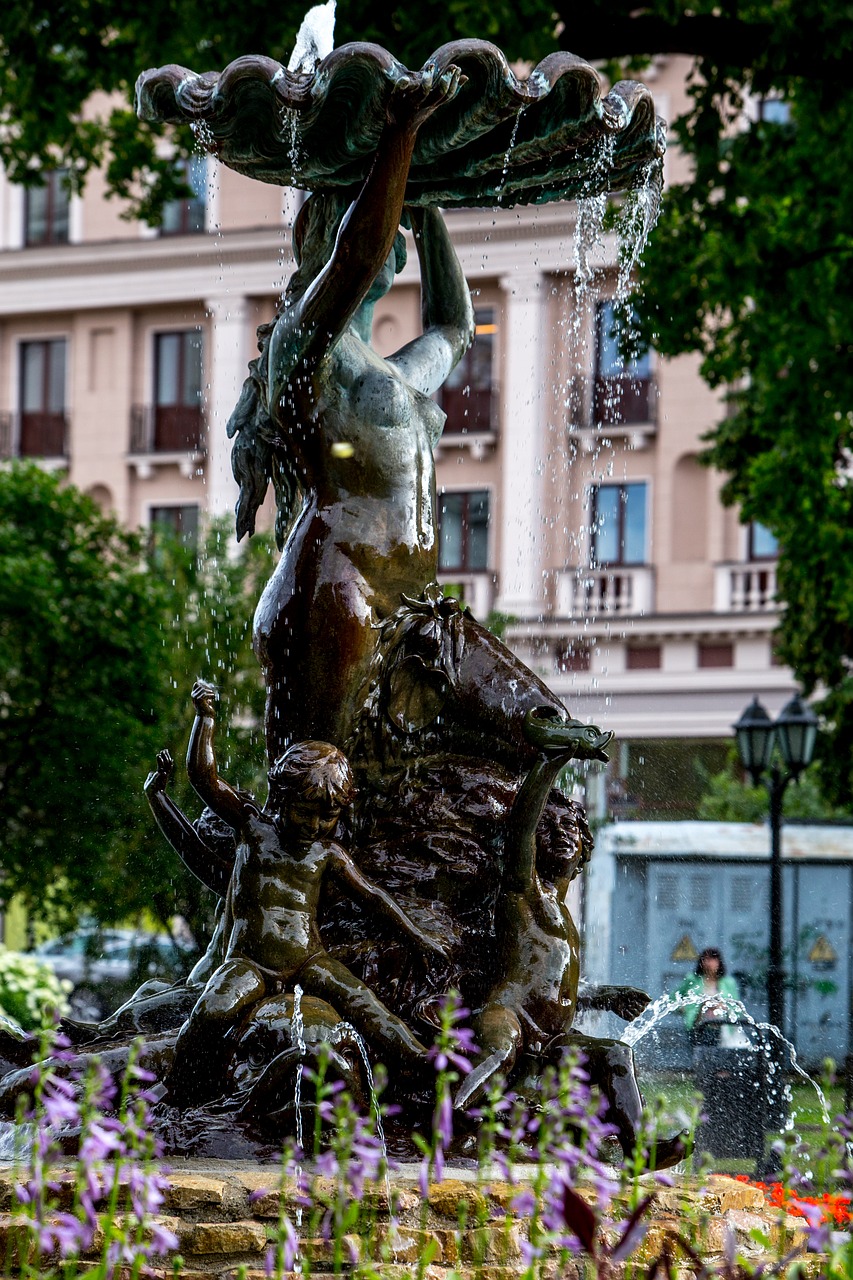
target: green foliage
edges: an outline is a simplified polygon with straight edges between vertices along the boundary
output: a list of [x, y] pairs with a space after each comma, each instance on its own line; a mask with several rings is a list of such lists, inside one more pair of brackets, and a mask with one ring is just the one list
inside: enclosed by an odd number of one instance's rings
[[29, 955], [9, 950], [0, 945], [0, 1014], [13, 1019], [26, 1031], [40, 1031], [54, 1025], [57, 1016], [66, 1014], [69, 1008], [66, 996], [71, 984], [58, 978], [49, 966]]
[[[732, 746], [725, 769], [713, 775], [697, 762], [697, 770], [704, 785], [698, 812], [699, 819], [710, 821], [758, 823], [768, 821], [768, 794], [765, 787], [752, 785], [745, 779], [737, 759], [736, 750]], [[814, 764], [802, 774], [798, 782], [789, 786], [785, 792], [784, 805], [784, 818], [805, 821], [850, 820], [850, 811], [833, 805], [825, 798], [820, 765]]]
[[[258, 728], [262, 698], [260, 676], [250, 648], [251, 616], [259, 582], [269, 571], [270, 544], [262, 538], [238, 556], [229, 557], [223, 527], [213, 526], [198, 560], [180, 545], [158, 541], [147, 564], [141, 540], [101, 512], [89, 498], [33, 465], [15, 465], [0, 472], [0, 532], [4, 548], [0, 569], [0, 858], [4, 897], [21, 894], [31, 915], [68, 927], [86, 910], [105, 923], [120, 921], [152, 907], [162, 922], [182, 913], [201, 935], [212, 908], [209, 894], [189, 875], [155, 827], [141, 787], [158, 749], [168, 745], [179, 759], [191, 725], [190, 686], [197, 674], [216, 681], [223, 689], [223, 765], [241, 786], [257, 784], [264, 756]], [[197, 799], [175, 785], [191, 819], [200, 811]]]
[[[263, 53], [286, 63], [310, 0], [288, 0], [275, 6], [253, 0], [237, 5], [218, 0], [199, 6], [152, 0], [145, 6], [120, 0], [71, 0], [59, 6], [47, 0], [7, 0], [0, 29], [0, 159], [14, 182], [38, 183], [41, 169], [68, 166], [73, 186], [81, 184], [93, 167], [106, 164], [109, 193], [132, 199], [134, 214], [156, 223], [165, 200], [189, 194], [174, 165], [156, 144], [167, 131], [174, 138], [178, 154], [188, 155], [195, 141], [189, 129], [173, 131], [137, 119], [132, 106], [135, 81], [143, 69], [174, 62], [196, 71], [217, 70], [246, 53]], [[478, 0], [455, 0], [412, 8], [383, 8], [363, 0], [339, 6], [336, 43], [364, 39], [386, 44], [400, 60], [415, 68], [450, 38], [476, 35], [506, 43], [515, 56], [539, 58], [553, 48], [554, 11], [544, 0], [498, 0], [486, 10]], [[95, 115], [87, 102], [96, 90], [112, 95]]]
[[[646, 256], [643, 282], [648, 337], [662, 353], [701, 352], [703, 376], [712, 387], [727, 389], [727, 413], [709, 435], [706, 461], [725, 474], [724, 501], [739, 504], [745, 520], [757, 520], [772, 530], [780, 544], [778, 591], [784, 606], [778, 641], [779, 656], [793, 668], [806, 693], [828, 690], [823, 706], [830, 733], [822, 738], [822, 782], [832, 800], [849, 805], [853, 799], [853, 492], [850, 469], [853, 444], [853, 238], [849, 218], [853, 189], [847, 146], [853, 124], [853, 89], [837, 80], [835, 54], [828, 59], [824, 77], [799, 74], [796, 65], [770, 65], [767, 56], [737, 67], [701, 65], [708, 79], [694, 82], [692, 110], [676, 125], [679, 142], [696, 165], [691, 181], [671, 188]], [[751, 127], [729, 127], [750, 86], [782, 94], [790, 114], [788, 122], [755, 121]], [[841, 6], [830, 6], [817, 25], [825, 30], [840, 22]], [[850, 50], [850, 30], [837, 28], [838, 48]]]

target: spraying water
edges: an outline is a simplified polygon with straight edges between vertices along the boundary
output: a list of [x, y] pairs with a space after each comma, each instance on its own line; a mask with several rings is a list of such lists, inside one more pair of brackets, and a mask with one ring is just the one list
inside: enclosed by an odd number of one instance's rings
[[[725, 1006], [729, 1024], [746, 1024], [759, 1034], [762, 1046], [769, 1044], [771, 1035], [789, 1055], [791, 1066], [795, 1073], [814, 1089], [820, 1105], [824, 1123], [829, 1126], [831, 1119], [826, 1098], [820, 1086], [800, 1065], [794, 1045], [784, 1037], [778, 1027], [768, 1022], [758, 1022], [748, 1012], [742, 1002], [732, 997], [717, 994], [706, 995], [695, 992], [691, 994], [664, 994], [649, 1005], [639, 1017], [625, 1027], [621, 1038], [623, 1042], [633, 1047], [668, 1015], [690, 1006]], [[749, 1045], [748, 1051], [759, 1052], [758, 1045]], [[790, 1129], [794, 1123], [791, 1119], [785, 1127]], [[775, 1071], [771, 1062], [770, 1075]]]
[[327, 3], [315, 6], [306, 13], [298, 32], [295, 44], [287, 68], [289, 73], [309, 75], [313, 73], [316, 67], [334, 48], [334, 36], [336, 0], [327, 0]]

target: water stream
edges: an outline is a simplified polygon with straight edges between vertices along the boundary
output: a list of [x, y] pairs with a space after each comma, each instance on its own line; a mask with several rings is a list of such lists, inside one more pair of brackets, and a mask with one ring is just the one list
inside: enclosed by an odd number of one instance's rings
[[508, 146], [504, 156], [501, 175], [495, 194], [496, 202], [500, 206], [509, 169], [511, 157], [515, 146], [520, 122], [525, 109], [523, 104], [517, 110]]
[[[306, 1052], [306, 1044], [304, 1038], [304, 1024], [301, 1006], [303, 990], [297, 983], [294, 988], [294, 1003], [292, 1021], [292, 1034], [299, 1051], [300, 1059], [296, 1069], [294, 1095], [296, 1138], [298, 1149], [301, 1155], [303, 1148], [302, 1089], [302, 1077]], [[301, 1204], [297, 1202], [296, 1213], [296, 1227], [301, 1227], [303, 1219], [303, 1212]], [[295, 1164], [294, 1173], [298, 1193], [302, 1170], [301, 1164]]]
[[[768, 1074], [775, 1075], [776, 1065], [767, 1051], [772, 1036], [789, 1057], [791, 1069], [815, 1091], [821, 1110], [824, 1124], [830, 1126], [831, 1118], [825, 1094], [819, 1084], [800, 1065], [794, 1045], [784, 1037], [778, 1027], [768, 1022], [758, 1022], [748, 1012], [742, 1002], [734, 998], [717, 994], [705, 995], [695, 992], [691, 994], [664, 994], [650, 1004], [642, 1014], [623, 1029], [621, 1041], [633, 1047], [669, 1015], [691, 1006], [725, 1006], [728, 1025], [747, 1025], [758, 1034], [760, 1044], [744, 1046], [744, 1051], [755, 1052], [763, 1051], [768, 1054]], [[789, 1106], [789, 1118], [784, 1128], [793, 1129], [793, 1111]], [[785, 1084], [787, 1102], [791, 1101], [790, 1091]]]

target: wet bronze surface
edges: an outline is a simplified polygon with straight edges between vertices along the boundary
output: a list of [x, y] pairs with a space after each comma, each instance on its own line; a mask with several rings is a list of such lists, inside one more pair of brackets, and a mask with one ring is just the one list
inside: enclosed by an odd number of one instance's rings
[[[553, 787], [568, 760], [604, 760], [610, 734], [573, 720], [558, 698], [466, 609], [438, 588], [434, 457], [445, 418], [433, 398], [474, 337], [470, 294], [437, 205], [450, 182], [456, 204], [490, 202], [501, 154], [508, 202], [551, 198], [580, 186], [592, 156], [600, 190], [625, 183], [660, 154], [651, 99], [637, 86], [620, 86], [601, 104], [594, 71], [570, 55], [554, 55], [521, 87], [493, 46], [465, 41], [440, 51], [423, 72], [411, 75], [373, 45], [335, 51], [310, 82], [271, 74], [267, 59], [242, 59], [216, 78], [169, 68], [142, 77], [139, 98], [148, 115], [208, 122], [212, 148], [229, 164], [267, 180], [287, 180], [268, 103], [281, 100], [299, 115], [307, 148], [300, 177], [313, 189], [293, 228], [297, 266], [275, 317], [258, 330], [259, 350], [228, 426], [238, 484], [237, 535], [250, 534], [270, 483], [275, 487], [281, 556], [256, 608], [253, 637], [267, 691], [268, 796], [257, 800], [219, 776], [215, 747], [216, 691], [197, 681], [186, 770], [205, 812], [193, 823], [169, 799], [173, 760], [164, 750], [144, 785], [154, 818], [187, 867], [221, 899], [216, 932], [205, 956], [182, 984], [148, 984], [101, 1026], [65, 1025], [81, 1055], [98, 1052], [119, 1072], [133, 1035], [143, 1033], [161, 1089], [160, 1123], [173, 1149], [240, 1154], [265, 1148], [293, 1130], [296, 1068], [322, 1051], [361, 1104], [366, 1098], [360, 1051], [387, 1065], [404, 1135], [428, 1114], [432, 1070], [427, 1059], [442, 1001], [456, 991], [471, 1010], [480, 1053], [455, 1100], [461, 1113], [475, 1104], [495, 1073], [524, 1088], [566, 1047], [582, 1047], [610, 1108], [624, 1151], [631, 1152], [641, 1106], [629, 1047], [577, 1035], [579, 944], [565, 892], [592, 852], [584, 811]], [[406, 256], [401, 224], [412, 230], [421, 272], [423, 334], [386, 359], [370, 346], [374, 310]], [[633, 1016], [647, 1001], [642, 992], [609, 988], [585, 994], [586, 1003]], [[0, 1083], [0, 1106], [12, 1110], [24, 1075], [10, 1070]], [[363, 88], [361, 113], [344, 119], [347, 83]], [[677, 1159], [678, 1143], [658, 1146], [659, 1164]], [[22, 1046], [0, 1043], [10, 1066], [20, 1063]], [[517, 128], [517, 153], [506, 163], [507, 139]], [[609, 165], [600, 166], [604, 138], [613, 140]]]

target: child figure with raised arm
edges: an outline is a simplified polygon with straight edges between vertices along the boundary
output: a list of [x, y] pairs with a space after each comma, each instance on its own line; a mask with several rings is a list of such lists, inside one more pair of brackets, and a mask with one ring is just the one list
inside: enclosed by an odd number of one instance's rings
[[196, 713], [187, 755], [188, 777], [201, 799], [234, 829], [240, 842], [228, 894], [225, 960], [210, 978], [178, 1038], [174, 1064], [166, 1083], [173, 1101], [181, 1106], [210, 1100], [221, 1093], [231, 1036], [253, 1006], [268, 995], [299, 985], [305, 993], [324, 998], [390, 1061], [420, 1068], [427, 1052], [425, 1046], [350, 970], [325, 952], [316, 922], [324, 876], [329, 872], [387, 916], [418, 945], [444, 955], [441, 943], [420, 931], [385, 892], [362, 875], [344, 849], [331, 838], [343, 808], [351, 802], [356, 791], [348, 762], [339, 750], [327, 742], [299, 742], [290, 747], [269, 770], [269, 801], [262, 812], [246, 793], [240, 793], [218, 776], [214, 750], [216, 689], [198, 680], [191, 691]]

